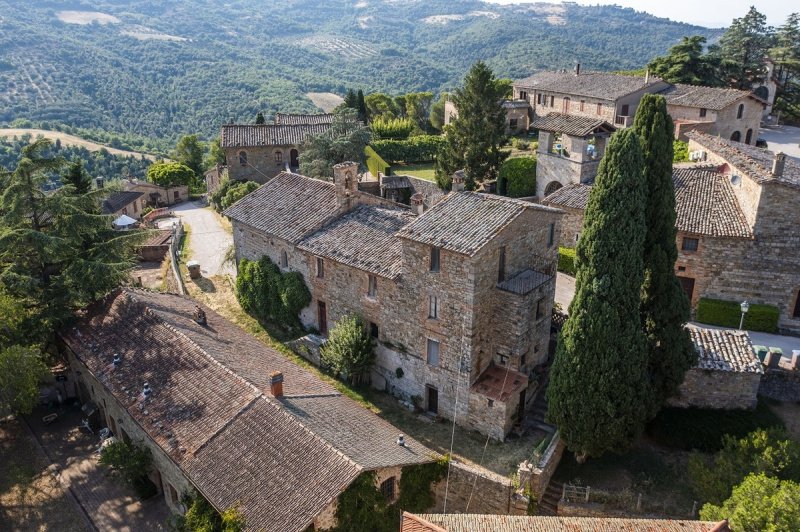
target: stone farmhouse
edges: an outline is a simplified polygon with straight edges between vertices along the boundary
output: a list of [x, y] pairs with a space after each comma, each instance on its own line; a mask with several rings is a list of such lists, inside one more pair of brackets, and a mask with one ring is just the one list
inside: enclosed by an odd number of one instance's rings
[[399, 430], [298, 365], [193, 300], [177, 295], [122, 289], [87, 309], [73, 326], [61, 332], [61, 342], [80, 400], [96, 404], [103, 422], [119, 437], [147, 447], [152, 452], [153, 468], [150, 476], [173, 512], [182, 513], [181, 494], [195, 488], [220, 512], [236, 506], [250, 530], [285, 531], [333, 528], [338, 497], [362, 472], [375, 471], [377, 483], [389, 503], [397, 499], [404, 466], [432, 462], [435, 454], [409, 436], [398, 445]]
[[730, 532], [727, 521], [717, 522], [688, 520], [619, 518], [609, 517], [579, 517], [535, 515], [530, 516], [460, 514], [412, 514], [404, 511], [399, 532], [584, 532], [631, 532], [636, 531], [681, 532]]
[[144, 200], [147, 206], [156, 207], [170, 206], [189, 200], [189, 192], [188, 185], [181, 185], [165, 187], [150, 182], [133, 179], [129, 179], [122, 182], [126, 191], [140, 192], [144, 194]]
[[[678, 260], [675, 265], [676, 272], [694, 306], [703, 297], [774, 305], [780, 309], [779, 329], [791, 333], [800, 333], [800, 233], [800, 163], [784, 155], [693, 131], [688, 133], [690, 151], [705, 161], [700, 164], [675, 166], [673, 177], [676, 194]], [[580, 234], [591, 184], [570, 184], [545, 197], [543, 203], [566, 211], [559, 243], [573, 248]]]
[[323, 133], [329, 130], [333, 119], [333, 114], [318, 114], [302, 115], [277, 113], [273, 124], [230, 124], [222, 126], [221, 135], [221, 147], [225, 152], [229, 178], [233, 180], [248, 180], [264, 183], [284, 171], [298, 171], [301, 145], [307, 137]]
[[413, 194], [410, 207], [360, 190], [354, 162], [335, 166], [333, 183], [283, 172], [224, 212], [232, 221], [236, 258], [258, 259], [266, 255], [282, 269], [301, 272], [312, 294], [312, 304], [300, 314], [303, 323], [324, 335], [341, 316], [353, 312], [363, 316], [377, 342], [377, 357], [371, 383], [432, 413], [455, 421], [501, 441], [533, 401], [538, 384], [531, 376], [533, 368], [546, 360], [554, 292], [560, 210], [513, 199], [463, 191], [463, 178], [454, 174], [454, 190], [426, 211], [422, 193]]
[[126, 215], [137, 220], [141, 217], [141, 211], [146, 205], [146, 203], [143, 192], [131, 191], [119, 191], [111, 194], [102, 202], [101, 208], [101, 212], [106, 215], [111, 215], [115, 216]]

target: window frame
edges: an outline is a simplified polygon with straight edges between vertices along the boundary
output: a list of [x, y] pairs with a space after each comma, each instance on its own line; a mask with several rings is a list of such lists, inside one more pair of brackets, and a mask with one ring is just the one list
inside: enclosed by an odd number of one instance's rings
[[325, 274], [324, 259], [321, 257], [316, 257], [316, 278], [321, 279], [325, 278]]
[[596, 105], [596, 114], [598, 115], [602, 115], [602, 103], [599, 103], [599, 101]]
[[428, 319], [439, 320], [439, 303], [438, 296], [429, 293], [428, 318]]
[[287, 253], [284, 249], [281, 253], [281, 267], [283, 268], [287, 268], [288, 266], [288, 255]]
[[555, 242], [555, 222], [551, 222], [548, 227], [547, 246], [549, 248], [553, 247], [553, 246]]
[[368, 274], [368, 284], [367, 297], [374, 299], [376, 299], [378, 293], [377, 276], [373, 274]]
[[681, 242], [681, 251], [692, 252], [697, 252], [699, 249], [699, 238], [693, 237], [683, 236]]
[[245, 150], [241, 150], [238, 154], [239, 163], [241, 167], [246, 167], [248, 164], [248, 156], [246, 151]]
[[702, 118], [706, 117], [707, 115], [707, 109], [705, 108], [700, 108], [699, 113], [699, 117]]
[[441, 248], [435, 246], [431, 246], [430, 250], [429, 259], [429, 271], [437, 273], [441, 271]]
[[580, 100], [580, 112], [584, 112], [585, 110], [585, 100]]
[[538, 299], [536, 305], [535, 318], [537, 321], [543, 319], [545, 315], [544, 307], [546, 303], [545, 298], [543, 297]]
[[737, 109], [737, 119], [741, 119], [743, 118], [744, 108], [744, 103], [740, 103]]
[[[441, 361], [441, 346], [439, 341], [431, 338], [426, 338], [427, 341], [426, 346], [426, 364], [433, 367], [440, 367]], [[435, 346], [435, 362], [433, 359], [431, 346]]]
[[502, 246], [499, 248], [498, 265], [498, 283], [502, 283], [505, 279], [506, 269], [506, 246]]
[[387, 503], [391, 503], [395, 501], [397, 495], [396, 490], [396, 476], [391, 476], [382, 482], [380, 486], [380, 491], [382, 495]]
[[517, 129], [518, 127], [518, 119], [516, 118], [513, 118], [509, 119], [509, 128], [512, 129]]

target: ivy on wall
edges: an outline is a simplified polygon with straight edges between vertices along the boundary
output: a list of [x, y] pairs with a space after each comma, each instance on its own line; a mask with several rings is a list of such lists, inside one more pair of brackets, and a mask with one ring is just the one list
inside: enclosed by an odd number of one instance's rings
[[239, 264], [239, 274], [236, 281], [236, 296], [244, 310], [260, 320], [270, 320], [288, 327], [299, 326], [298, 316], [301, 310], [311, 303], [311, 295], [300, 272], [282, 272], [267, 256], [263, 256], [259, 261], [251, 261], [247, 259], [242, 259]]

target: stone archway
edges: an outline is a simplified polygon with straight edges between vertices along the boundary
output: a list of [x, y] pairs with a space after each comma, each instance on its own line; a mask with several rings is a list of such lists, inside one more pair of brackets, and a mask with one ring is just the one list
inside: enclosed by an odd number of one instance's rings
[[544, 193], [545, 198], [555, 192], [563, 186], [560, 182], [556, 181], [551, 181], [546, 187]]
[[745, 136], [745, 144], [751, 144], [752, 140], [753, 131], [752, 129], [748, 129]]
[[734, 131], [730, 138], [730, 140], [737, 142], [740, 142], [741, 140], [741, 133], [738, 131]]

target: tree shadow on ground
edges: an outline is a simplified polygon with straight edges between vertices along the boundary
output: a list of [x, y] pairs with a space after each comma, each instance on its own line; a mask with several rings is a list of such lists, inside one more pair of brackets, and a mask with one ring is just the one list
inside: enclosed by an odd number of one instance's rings
[[208, 278], [204, 277], [199, 278], [191, 280], [195, 286], [205, 293], [213, 293], [217, 292], [216, 286], [212, 280]]

